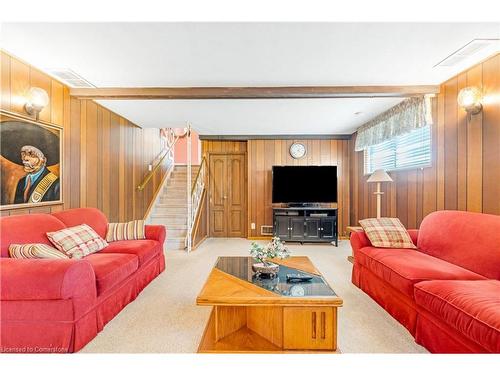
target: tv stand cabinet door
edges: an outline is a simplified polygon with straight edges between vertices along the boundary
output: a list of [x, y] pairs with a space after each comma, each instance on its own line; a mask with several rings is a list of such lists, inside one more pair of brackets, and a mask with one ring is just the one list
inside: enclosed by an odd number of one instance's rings
[[282, 240], [290, 240], [290, 232], [291, 234], [290, 225], [290, 221], [289, 217], [285, 216], [277, 216], [279, 215], [275, 216], [275, 224], [274, 235], [279, 237]]
[[311, 241], [318, 240], [320, 239], [321, 229], [321, 223], [320, 219], [314, 218], [306, 218], [305, 221], [305, 233], [304, 238]]
[[304, 218], [302, 217], [293, 217], [295, 218], [290, 218], [291, 236], [291, 240], [294, 241], [303, 241], [304, 239], [305, 229], [305, 225]]
[[324, 239], [335, 239], [337, 236], [337, 229], [336, 224], [337, 222], [335, 217], [331, 217], [333, 218], [322, 218], [321, 221], [321, 238]]

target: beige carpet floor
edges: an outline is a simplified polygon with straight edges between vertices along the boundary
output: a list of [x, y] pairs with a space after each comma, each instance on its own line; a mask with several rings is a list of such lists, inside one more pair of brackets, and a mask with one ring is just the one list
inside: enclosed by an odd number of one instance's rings
[[[142, 293], [105, 327], [103, 331], [80, 352], [93, 353], [192, 353], [196, 351], [209, 315], [211, 308], [195, 306], [195, 299], [218, 256], [225, 255], [247, 255], [251, 242], [244, 239], [211, 239], [206, 240], [199, 248], [190, 254], [180, 251], [166, 251], [166, 271], [151, 283]], [[338, 339], [339, 347], [343, 353], [426, 353], [425, 349], [415, 343], [413, 337], [375, 302], [350, 282], [351, 264], [345, 258], [351, 253], [349, 241], [341, 241], [338, 248], [328, 245], [288, 245], [293, 255], [308, 255], [313, 262], [344, 301], [344, 306], [339, 310]]]

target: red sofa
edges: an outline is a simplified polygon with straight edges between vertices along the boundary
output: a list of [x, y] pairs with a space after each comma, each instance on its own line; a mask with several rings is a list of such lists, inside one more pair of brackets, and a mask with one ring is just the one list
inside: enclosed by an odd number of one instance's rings
[[115, 316], [129, 303], [134, 300], [145, 287], [165, 269], [163, 246], [166, 234], [164, 226], [146, 226], [146, 240], [112, 242], [104, 249], [80, 260], [16, 259], [7, 257], [9, 244], [40, 243], [50, 244], [45, 233], [85, 223], [92, 227], [100, 236], [105, 237], [108, 221], [98, 209], [80, 208], [49, 214], [36, 214], [0, 217], [0, 236], [1, 256], [0, 260], [1, 322], [0, 351], [5, 352], [74, 352], [79, 350], [95, 337], [111, 319]]
[[373, 247], [363, 231], [352, 232], [351, 240], [354, 256], [352, 282], [364, 291], [408, 329], [418, 343], [435, 353], [500, 353], [500, 216], [456, 211], [439, 211], [430, 214], [423, 220], [419, 230], [409, 230], [417, 250], [379, 248]]

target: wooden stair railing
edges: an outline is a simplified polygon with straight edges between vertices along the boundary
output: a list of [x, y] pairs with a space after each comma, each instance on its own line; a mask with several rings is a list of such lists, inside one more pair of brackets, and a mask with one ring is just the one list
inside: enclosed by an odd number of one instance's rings
[[188, 228], [185, 242], [188, 252], [191, 250], [189, 245], [192, 244], [196, 236], [198, 229], [199, 229], [200, 217], [203, 211], [201, 208], [206, 197], [206, 190], [205, 183], [206, 185], [207, 166], [207, 162], [204, 156], [201, 161], [199, 169], [193, 183], [190, 196], [191, 204], [191, 212], [187, 215], [191, 215], [191, 220], [187, 222], [192, 223]]
[[184, 136], [176, 136], [172, 128], [167, 128], [167, 138], [165, 147], [159, 155], [155, 159], [152, 164], [154, 164], [153, 168], [146, 174], [141, 183], [137, 186], [137, 190], [142, 191], [149, 182], [153, 176], [163, 163], [165, 159], [170, 160], [172, 166], [174, 162], [174, 147], [178, 140]]

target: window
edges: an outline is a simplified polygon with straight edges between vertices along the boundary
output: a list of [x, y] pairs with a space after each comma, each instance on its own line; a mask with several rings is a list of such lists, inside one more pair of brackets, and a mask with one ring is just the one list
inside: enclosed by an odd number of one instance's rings
[[430, 124], [402, 135], [393, 138], [376, 145], [368, 147], [364, 153], [364, 166], [365, 174], [369, 174], [378, 169], [383, 169], [387, 171], [403, 169], [410, 169], [430, 166], [431, 162], [431, 131]]

